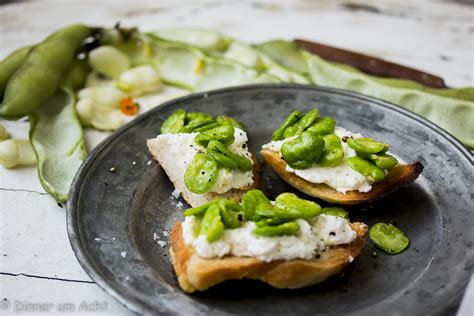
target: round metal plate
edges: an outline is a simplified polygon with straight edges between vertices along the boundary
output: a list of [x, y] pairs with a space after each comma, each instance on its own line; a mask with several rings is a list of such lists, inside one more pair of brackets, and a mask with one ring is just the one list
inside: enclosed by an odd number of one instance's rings
[[[455, 311], [473, 268], [473, 163], [471, 154], [451, 136], [433, 124], [408, 111], [382, 101], [346, 91], [309, 86], [289, 85], [252, 85], [197, 94], [171, 101], [142, 115], [118, 130], [93, 150], [76, 175], [70, 193], [67, 222], [70, 241], [80, 263], [97, 284], [132, 310], [142, 313], [160, 313], [186, 315], [195, 314], [218, 315], [234, 313], [249, 315], [276, 314], [407, 314], [411, 315], [442, 314]], [[382, 221], [395, 223], [411, 238], [410, 247], [400, 255], [392, 256], [381, 253], [368, 241], [363, 253], [345, 273], [322, 284], [298, 290], [278, 290], [257, 281], [232, 281], [216, 286], [205, 292], [188, 295], [181, 291], [176, 280], [168, 254], [167, 234], [187, 206], [184, 201], [172, 197], [173, 186], [157, 163], [151, 161], [145, 142], [158, 134], [163, 121], [179, 107], [189, 111], [205, 111], [215, 115], [226, 114], [242, 121], [248, 126], [251, 151], [258, 152], [262, 144], [267, 143], [280, 122], [294, 109], [305, 110], [319, 108], [322, 115], [334, 117], [340, 126], [391, 144], [393, 152], [407, 162], [421, 161], [426, 169], [416, 182], [404, 187], [379, 202], [349, 208], [352, 221], [365, 221], [369, 225]], [[294, 191], [275, 175], [268, 167], [264, 167], [264, 190], [273, 197], [283, 191]]]

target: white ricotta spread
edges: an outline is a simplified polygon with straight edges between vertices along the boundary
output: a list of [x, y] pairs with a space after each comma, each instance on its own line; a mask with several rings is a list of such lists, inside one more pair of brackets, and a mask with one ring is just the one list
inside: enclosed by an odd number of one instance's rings
[[[289, 166], [285, 169], [312, 183], [323, 183], [333, 188], [339, 192], [344, 193], [348, 191], [356, 190], [360, 192], [369, 192], [372, 188], [372, 182], [361, 174], [350, 167], [347, 162], [347, 159], [356, 155], [356, 152], [345, 143], [341, 142], [344, 150], [344, 159], [339, 166], [331, 167], [324, 167], [316, 165], [306, 169], [294, 169]], [[274, 141], [262, 146], [263, 149], [265, 149], [277, 152], [281, 155], [281, 147], [283, 143], [294, 138], [294, 137], [283, 140]], [[341, 127], [336, 127], [335, 134], [340, 138], [345, 137], [361, 138], [363, 136], [357, 133], [353, 133]]]
[[352, 243], [357, 236], [356, 232], [351, 228], [347, 220], [339, 217], [321, 214], [310, 222], [301, 219], [297, 220], [301, 230], [297, 236], [285, 236], [265, 237], [253, 235], [253, 231], [256, 227], [255, 223], [250, 221], [245, 223], [240, 228], [232, 229], [226, 229], [222, 235], [217, 241], [209, 243], [204, 235], [195, 236], [194, 229], [199, 223], [197, 218], [193, 216], [187, 216], [182, 224], [183, 234], [183, 238], [186, 244], [192, 246], [199, 255], [204, 258], [209, 258], [222, 257], [228, 255], [243, 257], [255, 257], [262, 261], [269, 262], [275, 260], [289, 260], [298, 258], [310, 260], [329, 246]]
[[[154, 146], [160, 151], [166, 152], [166, 158], [167, 162], [162, 162], [167, 166], [163, 166], [167, 171], [167, 173], [174, 175], [184, 182], [184, 174], [196, 154], [205, 151], [205, 148], [195, 143], [194, 140], [198, 133], [179, 133], [177, 134], [160, 134], [153, 140]], [[245, 172], [240, 170], [229, 170], [225, 168], [220, 168], [217, 181], [209, 192], [214, 192], [220, 194], [224, 193], [232, 189], [239, 189], [247, 187], [253, 184], [253, 172], [249, 171]], [[251, 155], [246, 144], [248, 140], [246, 132], [236, 127], [234, 134], [235, 139], [234, 143], [229, 146], [229, 149], [238, 154], [243, 155], [251, 159]]]

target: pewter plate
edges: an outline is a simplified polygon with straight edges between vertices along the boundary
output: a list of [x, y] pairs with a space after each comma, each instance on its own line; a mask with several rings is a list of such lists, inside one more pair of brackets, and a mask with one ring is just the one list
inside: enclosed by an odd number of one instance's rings
[[[70, 242], [80, 263], [93, 280], [107, 292], [132, 310], [141, 313], [184, 315], [213, 315], [236, 314], [254, 315], [293, 314], [342, 314], [365, 315], [370, 314], [403, 315], [451, 314], [455, 312], [473, 269], [473, 229], [474, 225], [473, 186], [473, 159], [470, 153], [450, 135], [433, 124], [410, 112], [382, 101], [346, 91], [308, 86], [283, 85], [257, 85], [223, 89], [189, 96], [171, 101], [142, 115], [118, 130], [93, 150], [78, 172], [73, 182], [67, 207], [67, 223]], [[151, 160], [144, 141], [157, 135], [164, 120], [179, 107], [189, 111], [205, 111], [215, 115], [226, 114], [242, 121], [248, 126], [251, 151], [258, 152], [261, 145], [269, 141], [272, 133], [286, 116], [294, 109], [305, 111], [317, 107], [323, 115], [333, 116], [340, 126], [391, 144], [394, 152], [406, 162], [421, 161], [425, 168], [419, 179], [378, 202], [349, 208], [352, 221], [365, 221], [369, 225], [382, 221], [395, 223], [411, 238], [410, 247], [400, 255], [391, 256], [378, 251], [369, 240], [362, 254], [345, 273], [322, 284], [296, 290], [278, 290], [257, 281], [228, 281], [205, 292], [188, 295], [180, 290], [169, 259], [167, 234], [187, 206], [182, 199], [172, 197], [173, 186], [159, 165]], [[272, 197], [282, 192], [294, 190], [277, 177], [268, 167], [264, 166], [264, 190]]]

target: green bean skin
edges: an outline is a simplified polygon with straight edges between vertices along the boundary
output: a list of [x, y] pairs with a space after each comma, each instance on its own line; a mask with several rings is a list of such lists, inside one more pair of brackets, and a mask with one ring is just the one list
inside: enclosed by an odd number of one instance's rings
[[192, 192], [197, 194], [201, 194], [209, 191], [213, 186], [216, 182], [218, 177], [218, 167], [216, 163], [212, 158], [205, 154], [200, 153], [196, 154], [193, 160], [185, 172], [184, 177], [185, 184], [188, 189]]
[[255, 211], [258, 205], [263, 204], [267, 206], [272, 206], [269, 200], [261, 190], [254, 189], [246, 192], [242, 199], [242, 206], [244, 211], [244, 215], [245, 219], [249, 221], [252, 220], [256, 220]]
[[333, 134], [323, 135], [323, 138], [325, 143], [323, 151], [320, 157], [317, 162], [317, 164], [326, 167], [333, 167], [339, 165], [342, 161], [344, 157], [344, 151], [341, 140], [337, 135]]
[[230, 126], [221, 126], [199, 133], [195, 138], [196, 143], [202, 146], [206, 146], [212, 140], [216, 140], [222, 143], [226, 146], [230, 145], [235, 141], [234, 132], [235, 132], [234, 127]]
[[359, 152], [357, 152], [357, 156], [358, 155], [375, 163], [377, 167], [381, 168], [382, 169], [390, 169], [397, 165], [398, 164], [398, 160], [393, 156], [385, 153], [381, 154], [367, 154]]
[[207, 145], [209, 150], [213, 150], [218, 152], [224, 155], [236, 163], [241, 170], [245, 171], [249, 171], [253, 169], [253, 161], [245, 157], [239, 155], [233, 152], [220, 142], [216, 140], [211, 140]]
[[370, 138], [359, 138], [355, 139], [349, 138], [347, 141], [348, 146], [358, 152], [369, 154], [383, 153], [387, 151], [390, 145], [376, 141]]
[[344, 208], [338, 207], [324, 207], [321, 211], [322, 214], [335, 216], [340, 217], [345, 219], [349, 219], [349, 214]]
[[61, 79], [71, 65], [75, 58], [75, 54], [82, 44], [85, 38], [92, 34], [92, 29], [83, 25], [73, 25], [60, 30], [53, 34], [44, 41], [33, 48], [27, 55], [21, 65], [8, 81], [6, 85], [2, 104], [0, 106], [0, 116], [9, 119], [18, 119], [32, 112], [57, 91], [61, 83]]
[[294, 111], [289, 115], [277, 130], [273, 133], [272, 137], [272, 141], [276, 141], [280, 140], [284, 138], [283, 136], [286, 129], [291, 126], [298, 122], [298, 120], [302, 118], [302, 114], [298, 111]]
[[376, 182], [383, 180], [385, 178], [385, 174], [383, 170], [375, 165], [375, 164], [358, 156], [355, 156], [348, 159], [347, 162], [351, 168], [372, 180]]
[[287, 222], [279, 225], [271, 226], [267, 226], [257, 227], [253, 232], [255, 235], [260, 236], [267, 236], [269, 237], [274, 236], [293, 235], [297, 235], [300, 229], [299, 225], [297, 222], [293, 221], [291, 222]]
[[226, 125], [241, 129], [241, 130], [246, 131], [247, 129], [245, 125], [241, 122], [231, 117], [222, 115], [216, 117], [216, 121], [221, 125], [225, 126]]
[[26, 46], [15, 51], [8, 56], [0, 62], [0, 100], [3, 98], [6, 85], [12, 76], [17, 70], [21, 65], [29, 52], [30, 52], [31, 48], [30, 46]]
[[319, 114], [319, 110], [318, 109], [315, 109], [311, 110], [306, 114], [295, 124], [285, 130], [283, 135], [285, 139], [296, 135], [302, 134], [301, 133], [311, 126], [316, 119]]
[[378, 223], [370, 228], [369, 233], [370, 238], [377, 248], [378, 248], [389, 254], [398, 254], [407, 248], [410, 242], [409, 238], [398, 228], [391, 224], [382, 223]]
[[191, 133], [198, 129], [202, 129], [201, 128], [214, 123], [216, 122], [212, 119], [209, 120], [195, 120], [183, 126], [178, 132], [179, 133]]
[[218, 166], [227, 168], [231, 170], [234, 170], [238, 168], [238, 166], [236, 162], [223, 154], [218, 152], [214, 150], [209, 150], [209, 148], [206, 152], [208, 156], [212, 157], [214, 159]]
[[292, 216], [297, 216], [293, 218], [303, 218], [305, 219], [312, 218], [319, 215], [321, 212], [321, 207], [317, 203], [310, 201], [298, 198], [296, 194], [290, 193], [281, 193], [275, 200], [275, 207], [279, 208], [285, 211]]
[[335, 132], [334, 131], [336, 126], [336, 121], [331, 117], [318, 117], [314, 122], [307, 130], [310, 131], [315, 132], [321, 135], [331, 134]]
[[161, 133], [164, 134], [173, 134], [177, 133], [184, 127], [185, 123], [186, 115], [186, 111], [182, 110], [183, 109], [178, 109], [170, 116], [164, 121], [161, 127]]
[[215, 204], [211, 204], [204, 215], [201, 223], [201, 227], [200, 234], [205, 234], [208, 242], [213, 242], [217, 240], [221, 236], [225, 229], [225, 226], [221, 219], [221, 212], [220, 207], [216, 202]]
[[282, 156], [283, 158], [289, 166], [295, 169], [305, 169], [309, 167], [313, 164], [317, 162], [323, 151], [325, 143], [323, 138], [319, 135], [313, 132], [305, 131], [296, 138], [283, 143], [281, 150]]

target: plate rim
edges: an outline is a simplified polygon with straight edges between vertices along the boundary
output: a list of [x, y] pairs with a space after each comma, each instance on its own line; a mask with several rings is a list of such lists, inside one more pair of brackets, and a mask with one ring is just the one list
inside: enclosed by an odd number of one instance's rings
[[[81, 266], [91, 279], [103, 290], [117, 301], [130, 310], [137, 313], [152, 312], [158, 311], [145, 301], [121, 292], [107, 282], [88, 255], [80, 236], [81, 232], [78, 226], [78, 210], [76, 206], [78, 201], [78, 194], [81, 188], [81, 181], [88, 169], [98, 157], [100, 153], [114, 140], [131, 127], [166, 107], [185, 100], [206, 98], [213, 95], [259, 89], [293, 89], [310, 90], [342, 95], [370, 102], [399, 113], [427, 127], [451, 143], [467, 160], [470, 164], [474, 166], [474, 154], [451, 134], [436, 124], [417, 114], [412, 111], [392, 103], [376, 98], [348, 90], [318, 86], [284, 83], [273, 83], [269, 84], [254, 84], [228, 87], [190, 94], [167, 101], [138, 116], [109, 135], [90, 151], [87, 157], [81, 164], [74, 177], [69, 190], [69, 197], [66, 204], [66, 222], [68, 238], [75, 256]], [[452, 302], [463, 288], [460, 288], [452, 298], [445, 301], [445, 306]], [[438, 310], [442, 310], [442, 306]]]

